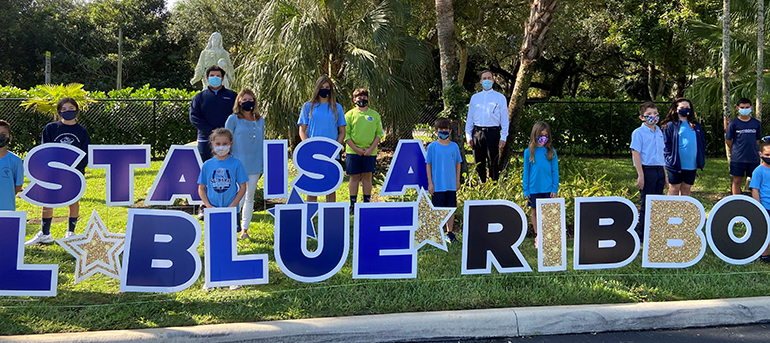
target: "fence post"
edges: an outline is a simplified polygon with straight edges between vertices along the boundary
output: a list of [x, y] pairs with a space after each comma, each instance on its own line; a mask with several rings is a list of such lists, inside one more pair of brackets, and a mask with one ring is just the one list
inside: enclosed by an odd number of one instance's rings
[[156, 115], [157, 107], [157, 99], [153, 99], [152, 104], [153, 104], [152, 109], [153, 107], [152, 113], [153, 123], [152, 127], [153, 127], [152, 133], [153, 131], [153, 138], [152, 142], [151, 155], [154, 156], [154, 150], [158, 147], [157, 130], [158, 130], [157, 125], [157, 113]]
[[613, 103], [609, 103], [610, 115], [609, 114], [610, 120], [610, 127], [608, 139], [608, 147], [610, 158], [612, 158], [614, 153], [613, 148], [614, 129], [613, 124], [614, 124], [613, 120], [614, 108]]

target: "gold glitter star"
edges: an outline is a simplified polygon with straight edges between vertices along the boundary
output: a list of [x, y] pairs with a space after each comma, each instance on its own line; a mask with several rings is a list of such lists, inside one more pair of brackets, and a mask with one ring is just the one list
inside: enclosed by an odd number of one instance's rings
[[74, 235], [69, 237], [56, 240], [59, 245], [76, 258], [75, 281], [75, 285], [96, 273], [100, 273], [118, 280], [121, 268], [119, 257], [123, 250], [124, 244], [124, 234], [113, 233], [109, 232], [96, 211], [94, 210], [90, 218], [83, 235]]
[[435, 208], [429, 199], [426, 191], [421, 189], [418, 198], [418, 227], [414, 234], [415, 249], [418, 250], [427, 243], [448, 252], [443, 227], [457, 208], [445, 207]]

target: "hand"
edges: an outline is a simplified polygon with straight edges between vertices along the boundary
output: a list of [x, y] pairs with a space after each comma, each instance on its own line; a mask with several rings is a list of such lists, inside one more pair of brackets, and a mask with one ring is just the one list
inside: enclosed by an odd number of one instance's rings
[[470, 140], [467, 140], [467, 144], [472, 150], [473, 148], [472, 140], [468, 139]]
[[434, 186], [431, 182], [428, 186], [428, 191], [430, 195], [431, 193], [431, 196], [434, 192]]
[[551, 198], [556, 198], [559, 196], [555, 193], [551, 192], [550, 195]]
[[456, 190], [458, 190], [459, 192], [461, 185], [461, 184], [459, 180], [457, 180], [456, 185]]
[[669, 183], [667, 179], [665, 180], [664, 181], [664, 189], [669, 188]]
[[644, 177], [643, 175], [639, 175], [637, 179], [636, 187], [641, 190], [643, 189], [645, 184]]
[[356, 154], [360, 156], [364, 156], [365, 153], [363, 149], [359, 148], [356, 148]]
[[371, 147], [363, 151], [364, 156], [371, 156], [373, 152], [373, 150]]
[[506, 143], [506, 141], [502, 140], [500, 140], [499, 143], [499, 149], [503, 149], [505, 147]]
[[525, 196], [524, 198], [528, 203], [530, 200], [530, 196]]

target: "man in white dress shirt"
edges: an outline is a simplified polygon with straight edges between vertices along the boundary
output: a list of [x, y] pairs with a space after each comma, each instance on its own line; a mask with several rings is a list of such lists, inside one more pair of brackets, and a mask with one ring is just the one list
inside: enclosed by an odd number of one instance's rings
[[472, 148], [476, 165], [476, 170], [482, 182], [487, 182], [487, 167], [489, 170], [489, 178], [495, 181], [499, 179], [499, 152], [505, 146], [509, 127], [507, 101], [504, 95], [492, 89], [494, 82], [494, 77], [491, 71], [485, 69], [481, 74], [481, 83], [483, 90], [475, 94], [471, 98], [465, 127], [467, 144]]

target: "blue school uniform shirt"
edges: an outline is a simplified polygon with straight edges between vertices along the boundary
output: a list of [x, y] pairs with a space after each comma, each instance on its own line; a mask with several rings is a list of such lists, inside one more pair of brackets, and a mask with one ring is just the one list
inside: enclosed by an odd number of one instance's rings
[[339, 134], [338, 127], [346, 125], [345, 114], [341, 105], [336, 102], [337, 112], [337, 119], [335, 122], [334, 113], [327, 103], [318, 103], [313, 107], [312, 116], [310, 118], [310, 109], [311, 103], [308, 102], [303, 105], [297, 125], [308, 125], [307, 137], [325, 137], [335, 141], [337, 140]]
[[662, 130], [656, 126], [654, 131], [644, 124], [643, 124], [632, 132], [632, 138], [630, 148], [640, 153], [641, 162], [643, 166], [665, 166], [664, 147], [664, 142]]
[[462, 159], [458, 145], [454, 142], [450, 141], [448, 145], [443, 145], [436, 140], [428, 145], [426, 158], [425, 162], [431, 165], [431, 175], [434, 188], [434, 192], [456, 191], [457, 174], [457, 163], [461, 163]]
[[554, 150], [554, 157], [549, 161], [547, 158], [547, 147], [535, 147], [535, 154], [534, 163], [530, 159], [530, 151], [528, 147], [524, 152], [523, 181], [523, 191], [525, 197], [532, 194], [545, 193], [553, 193], [558, 194], [559, 184], [558, 159]]
[[[42, 143], [61, 143], [71, 145], [81, 150], [87, 154], [88, 152], [88, 147], [91, 143], [90, 135], [86, 128], [78, 123], [71, 125], [67, 125], [60, 121], [56, 121], [47, 124], [44, 128], [42, 135]], [[84, 173], [88, 162], [88, 157], [86, 154], [76, 167], [81, 173]]]
[[255, 121], [250, 121], [238, 118], [236, 114], [232, 114], [228, 118], [225, 124], [225, 128], [229, 129], [233, 134], [232, 156], [242, 163], [248, 175], [263, 174], [263, 145], [265, 129], [265, 123], [263, 117]]
[[726, 133], [726, 140], [732, 140], [731, 162], [750, 163], [759, 163], [760, 161], [757, 141], [761, 140], [762, 135], [761, 130], [761, 123], [756, 118], [751, 118], [746, 122], [736, 118], [729, 123]]
[[696, 161], [698, 149], [697, 148], [697, 139], [695, 131], [692, 129], [687, 121], [682, 121], [679, 130], [679, 144], [680, 164], [681, 170], [696, 170], [697, 166]]
[[15, 211], [15, 187], [23, 185], [24, 180], [23, 163], [20, 157], [9, 151], [3, 158], [0, 158], [0, 210], [7, 211]]
[[759, 189], [760, 198], [760, 202], [765, 209], [770, 210], [770, 168], [761, 165], [753, 171], [749, 187], [755, 189]]
[[229, 155], [226, 160], [221, 161], [214, 157], [204, 162], [199, 176], [198, 183], [206, 186], [206, 194], [211, 204], [216, 207], [228, 207], [235, 199], [240, 184], [248, 181], [248, 176], [242, 163], [237, 159]]

